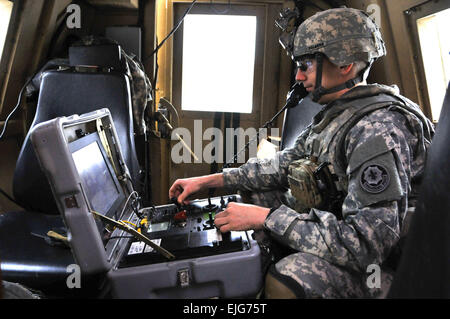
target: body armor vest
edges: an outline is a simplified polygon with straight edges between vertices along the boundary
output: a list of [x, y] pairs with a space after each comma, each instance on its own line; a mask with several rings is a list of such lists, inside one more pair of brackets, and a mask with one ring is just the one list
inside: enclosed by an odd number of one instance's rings
[[[365, 116], [374, 111], [388, 107], [403, 114], [413, 131], [412, 133], [421, 140], [425, 137], [431, 142], [432, 130], [429, 122], [414, 103], [399, 95], [393, 93], [390, 88], [376, 95], [360, 98], [341, 100], [343, 103], [330, 105], [323, 109], [315, 118], [316, 123], [311, 124], [305, 143], [307, 158], [295, 161], [290, 165], [288, 179], [292, 194], [297, 200], [300, 210], [307, 208], [316, 208], [331, 211], [339, 218], [341, 214], [342, 203], [347, 193], [348, 184], [347, 175], [350, 171], [348, 165], [345, 152], [345, 139], [349, 131]], [[418, 143], [420, 149], [414, 150], [414, 154], [426, 152], [425, 145]], [[302, 178], [309, 174], [309, 178], [304, 179], [302, 184]]]

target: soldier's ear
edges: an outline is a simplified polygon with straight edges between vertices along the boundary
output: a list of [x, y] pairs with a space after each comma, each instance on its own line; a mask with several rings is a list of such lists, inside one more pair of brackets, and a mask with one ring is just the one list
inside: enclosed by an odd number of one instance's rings
[[354, 63], [353, 63], [343, 66], [340, 67], [340, 73], [345, 76], [346, 75], [350, 73], [354, 66]]

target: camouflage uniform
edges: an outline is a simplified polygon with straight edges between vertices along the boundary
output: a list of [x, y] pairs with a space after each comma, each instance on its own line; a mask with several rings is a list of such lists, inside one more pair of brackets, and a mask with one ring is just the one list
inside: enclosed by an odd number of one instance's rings
[[[239, 168], [224, 171], [224, 184], [232, 190], [250, 191], [255, 204], [273, 208], [265, 220], [264, 227], [273, 239], [294, 251], [280, 257], [265, 279], [273, 294], [302, 297], [343, 298], [377, 297], [386, 292], [390, 284], [389, 263], [398, 250], [402, 234], [407, 228], [407, 215], [415, 206], [415, 196], [433, 132], [432, 124], [424, 117], [417, 105], [398, 94], [398, 89], [381, 85], [355, 85], [365, 79], [374, 60], [386, 54], [380, 30], [365, 12], [349, 8], [339, 8], [320, 12], [304, 21], [298, 28], [294, 37], [292, 57], [298, 59], [313, 55], [316, 60], [316, 84], [311, 96], [314, 101], [319, 101], [321, 96], [348, 88], [352, 88], [335, 101], [327, 104], [313, 119], [312, 123], [301, 133], [293, 147], [279, 152], [270, 160], [251, 159]], [[338, 212], [317, 207], [311, 207], [305, 210], [290, 193], [288, 176], [290, 163], [308, 157], [327, 166], [335, 178], [335, 185], [341, 194]], [[344, 66], [354, 62], [364, 62], [368, 65], [354, 78], [333, 88], [323, 88], [322, 83], [322, 56], [326, 56], [335, 65]], [[376, 265], [382, 269], [380, 288], [368, 288], [369, 265]]]
[[[294, 147], [279, 152], [270, 160], [250, 160], [239, 168], [224, 171], [224, 185], [234, 190], [258, 192], [260, 201], [256, 203], [268, 207], [279, 207], [267, 217], [264, 227], [270, 232], [271, 237], [297, 251], [277, 262], [275, 266], [278, 272], [295, 280], [303, 289], [307, 297], [337, 298], [342, 297], [370, 297], [379, 296], [383, 289], [368, 289], [366, 282], [368, 276], [367, 267], [372, 264], [380, 265], [383, 270], [388, 270], [384, 266], [387, 259], [397, 248], [406, 214], [414, 207], [414, 198], [417, 191], [417, 183], [423, 171], [426, 154], [433, 132], [432, 125], [422, 114], [417, 105], [398, 94], [395, 88], [379, 85], [369, 85], [354, 87], [339, 99], [328, 104], [315, 116], [312, 123], [297, 139]], [[312, 208], [305, 214], [295, 210], [295, 201], [289, 193], [288, 168], [292, 161], [315, 154], [321, 162], [330, 162], [335, 174], [339, 177], [338, 184], [346, 195], [342, 204], [342, 219], [337, 218], [334, 213]], [[370, 109], [355, 121], [350, 121], [349, 109], [357, 115], [359, 102], [373, 106], [372, 102], [380, 99], [388, 101], [381, 108]], [[364, 181], [372, 181], [366, 174], [373, 173], [373, 167], [379, 167], [388, 178], [379, 182], [383, 187], [375, 192]], [[389, 273], [383, 272], [382, 285], [389, 286]], [[338, 144], [343, 146], [343, 155], [340, 160]], [[269, 200], [262, 201], [267, 193]], [[345, 125], [351, 123], [350, 127], [345, 130]]]

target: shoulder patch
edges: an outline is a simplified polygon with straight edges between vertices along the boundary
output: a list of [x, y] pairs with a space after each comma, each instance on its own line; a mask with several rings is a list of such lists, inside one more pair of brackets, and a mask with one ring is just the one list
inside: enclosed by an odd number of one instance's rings
[[382, 192], [389, 186], [390, 182], [390, 176], [388, 170], [384, 166], [377, 164], [370, 164], [363, 167], [361, 176], [360, 177], [360, 184], [363, 190], [370, 193], [374, 194]]
[[353, 200], [358, 208], [362, 208], [379, 202], [386, 201], [397, 200], [406, 194], [406, 190], [403, 189], [394, 156], [390, 150], [363, 163], [349, 176], [348, 197]]

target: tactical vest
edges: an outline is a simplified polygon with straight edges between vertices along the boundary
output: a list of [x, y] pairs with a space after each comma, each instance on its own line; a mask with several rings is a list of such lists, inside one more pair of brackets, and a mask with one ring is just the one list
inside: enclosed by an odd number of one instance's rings
[[[347, 175], [351, 170], [352, 163], [347, 162], [345, 151], [345, 139], [349, 131], [365, 116], [374, 111], [386, 108], [390, 108], [403, 114], [409, 125], [414, 130], [413, 134], [420, 140], [424, 138], [431, 141], [432, 133], [432, 128], [429, 122], [414, 103], [399, 95], [394, 94], [386, 90], [379, 94], [346, 101], [344, 103], [325, 109], [321, 111], [323, 116], [318, 123], [313, 123], [310, 128], [305, 143], [305, 151], [309, 159], [317, 160], [317, 166], [322, 167], [326, 166], [333, 178], [333, 188], [341, 195], [334, 199], [333, 207], [342, 207], [343, 200], [347, 194], [348, 184]], [[418, 143], [419, 147], [414, 153], [427, 152], [423, 143]], [[331, 192], [328, 188], [323, 194]], [[333, 211], [335, 214], [339, 216], [340, 212]], [[312, 195], [317, 196], [316, 192]]]

